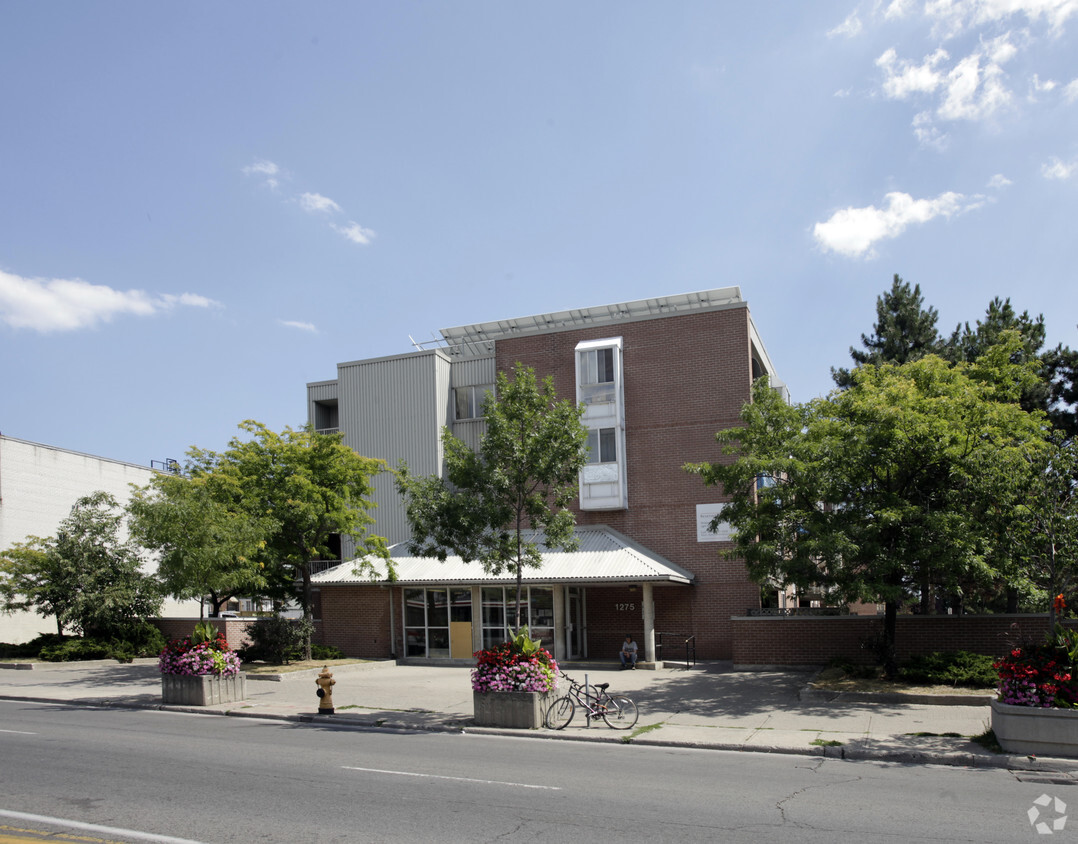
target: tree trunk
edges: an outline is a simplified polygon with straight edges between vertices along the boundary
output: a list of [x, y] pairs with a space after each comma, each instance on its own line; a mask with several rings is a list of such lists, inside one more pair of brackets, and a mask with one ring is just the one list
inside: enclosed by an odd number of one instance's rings
[[[303, 616], [304, 620], [313, 623], [311, 608], [311, 576], [310, 563], [299, 568], [302, 581], [301, 599]], [[312, 657], [310, 626], [307, 626], [303, 643], [303, 657], [304, 661], [310, 661]]]

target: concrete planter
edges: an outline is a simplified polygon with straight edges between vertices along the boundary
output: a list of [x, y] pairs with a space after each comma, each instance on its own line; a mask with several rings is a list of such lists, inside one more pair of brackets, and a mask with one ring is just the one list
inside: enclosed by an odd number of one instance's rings
[[230, 677], [221, 677], [214, 675], [185, 675], [161, 674], [163, 704], [198, 706], [206, 706], [245, 700], [246, 673], [241, 673]]
[[995, 700], [991, 702], [991, 718], [992, 728], [1001, 747], [1009, 753], [1078, 758], [1078, 710], [1018, 706], [1005, 704]]
[[538, 729], [542, 727], [546, 711], [555, 696], [548, 692], [473, 692], [473, 706], [475, 723], [480, 726]]

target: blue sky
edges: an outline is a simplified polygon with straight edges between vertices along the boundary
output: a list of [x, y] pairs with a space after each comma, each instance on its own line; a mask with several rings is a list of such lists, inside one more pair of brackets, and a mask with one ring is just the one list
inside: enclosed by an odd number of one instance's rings
[[829, 391], [831, 367], [849, 364], [848, 348], [873, 326], [875, 300], [898, 272], [939, 309], [942, 332], [981, 316], [993, 295], [1046, 318], [1049, 342], [1078, 347], [1078, 0], [970, 0], [738, 3], [571, 2], [124, 3], [80, 1], [0, 4], [0, 433], [135, 463], [183, 457], [187, 447], [223, 448], [241, 420], [254, 417], [276, 429], [305, 422], [305, 383], [334, 377], [336, 362], [405, 352], [439, 328], [739, 284], [779, 374], [800, 401]]

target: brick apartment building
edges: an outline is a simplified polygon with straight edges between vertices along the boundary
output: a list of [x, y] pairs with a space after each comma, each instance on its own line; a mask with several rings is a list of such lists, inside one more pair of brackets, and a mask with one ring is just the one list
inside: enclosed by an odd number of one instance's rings
[[[416, 475], [442, 472], [440, 432], [444, 425], [474, 447], [482, 434], [481, 403], [499, 371], [510, 371], [517, 362], [533, 367], [539, 377], [553, 376], [558, 393], [584, 404], [592, 456], [581, 474], [576, 510], [580, 550], [545, 555], [543, 568], [524, 571], [526, 621], [559, 658], [613, 658], [626, 632], [641, 641], [643, 661], [655, 662], [655, 633], [694, 636], [699, 659], [730, 659], [734, 650], [732, 618], [760, 605], [760, 588], [749, 580], [742, 562], [725, 560], [723, 534], [706, 530], [723, 501], [682, 466], [721, 458], [713, 434], [735, 424], [755, 378], [765, 375], [784, 392], [738, 288], [733, 287], [444, 329], [438, 346], [401, 355], [338, 364], [336, 379], [308, 384], [309, 419], [317, 429], [343, 431], [345, 443], [366, 456], [383, 458], [393, 467], [403, 458]], [[373, 583], [352, 573], [352, 548], [342, 547], [342, 561], [315, 575], [322, 639], [357, 657], [465, 658], [486, 643], [500, 641], [514, 602], [513, 577], [487, 575], [479, 564], [411, 558], [407, 552], [408, 526], [390, 475], [376, 479], [375, 532], [389, 538], [399, 579], [395, 584]]]

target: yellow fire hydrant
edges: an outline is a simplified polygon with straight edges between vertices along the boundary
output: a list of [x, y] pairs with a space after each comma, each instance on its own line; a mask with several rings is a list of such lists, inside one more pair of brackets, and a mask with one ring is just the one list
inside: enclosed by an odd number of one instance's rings
[[318, 686], [317, 694], [320, 700], [318, 710], [318, 714], [334, 715], [334, 707], [332, 695], [332, 687], [336, 682], [333, 678], [332, 673], [328, 671], [328, 666], [324, 666], [322, 670], [315, 681]]

